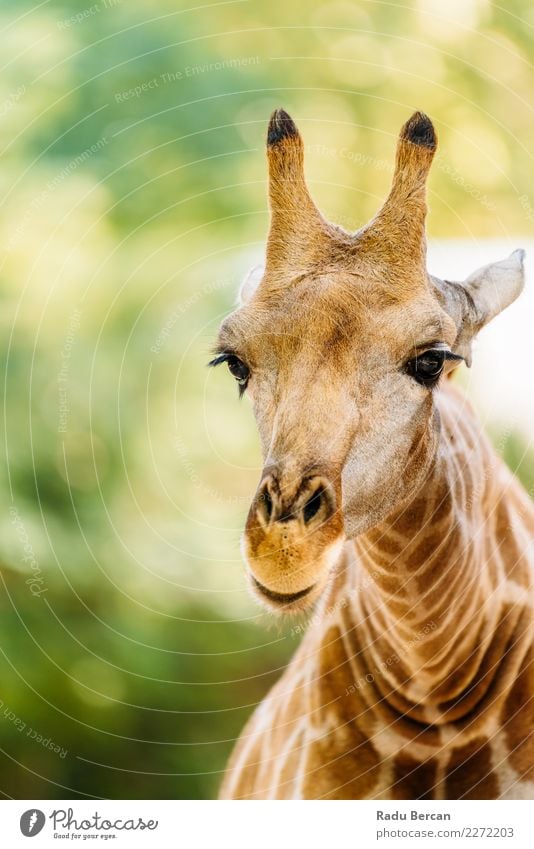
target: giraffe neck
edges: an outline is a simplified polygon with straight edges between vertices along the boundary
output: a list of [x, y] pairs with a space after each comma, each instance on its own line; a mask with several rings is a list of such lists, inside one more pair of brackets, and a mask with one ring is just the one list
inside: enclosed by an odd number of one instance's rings
[[532, 540], [534, 536], [534, 512], [527, 496], [484, 441], [463, 399], [447, 386], [438, 399], [442, 430], [440, 449], [425, 485], [410, 501], [380, 525], [347, 544], [316, 611], [305, 627], [305, 635], [287, 670], [254, 714], [232, 758], [222, 792], [224, 798], [526, 798], [534, 798], [532, 726], [533, 624]]
[[428, 477], [416, 495], [378, 526], [354, 540], [354, 560], [347, 570], [345, 590], [348, 603], [342, 610], [344, 639], [358, 646], [355, 663], [358, 688], [372, 683], [377, 695], [402, 713], [425, 723], [443, 724], [467, 714], [488, 689], [499, 667], [491, 661], [515, 626], [518, 606], [503, 617], [505, 606], [515, 600], [496, 548], [495, 526], [506, 481], [505, 471], [464, 409], [466, 403], [448, 390], [440, 399], [441, 443]]

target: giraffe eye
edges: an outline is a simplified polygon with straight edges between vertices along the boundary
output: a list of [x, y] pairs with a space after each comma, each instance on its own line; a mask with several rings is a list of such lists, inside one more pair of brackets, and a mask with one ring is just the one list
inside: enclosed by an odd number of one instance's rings
[[239, 392], [240, 396], [245, 392], [250, 375], [250, 370], [247, 365], [234, 354], [227, 352], [223, 352], [214, 358], [208, 365], [213, 366], [219, 365], [221, 363], [226, 362], [229, 370], [232, 375], [236, 380], [239, 386]]
[[408, 361], [406, 368], [409, 375], [422, 385], [430, 387], [436, 383], [440, 376], [443, 370], [445, 360], [447, 357], [447, 351], [442, 349], [431, 349]]
[[228, 369], [232, 375], [240, 385], [244, 385], [248, 380], [250, 372], [247, 366], [238, 358], [232, 355], [228, 357], [227, 361]]

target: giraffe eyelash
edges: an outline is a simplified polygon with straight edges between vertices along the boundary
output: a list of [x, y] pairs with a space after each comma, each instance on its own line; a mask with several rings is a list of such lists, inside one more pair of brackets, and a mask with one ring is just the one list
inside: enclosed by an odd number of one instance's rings
[[215, 367], [220, 364], [227, 361], [229, 357], [234, 355], [230, 352], [225, 351], [223, 352], [215, 352], [216, 356], [211, 360], [207, 364], [208, 367]]

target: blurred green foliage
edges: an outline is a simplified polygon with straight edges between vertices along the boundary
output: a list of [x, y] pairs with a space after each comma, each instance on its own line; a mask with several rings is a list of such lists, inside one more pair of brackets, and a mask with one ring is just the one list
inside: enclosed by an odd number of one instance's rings
[[[238, 404], [226, 379], [203, 368], [220, 318], [231, 308], [240, 276], [260, 253], [267, 222], [263, 141], [268, 114], [278, 104], [290, 109], [306, 133], [308, 175], [316, 198], [329, 217], [353, 228], [371, 217], [388, 186], [395, 133], [412, 109], [423, 108], [435, 118], [442, 150], [431, 179], [430, 234], [445, 237], [502, 236], [531, 230], [534, 172], [525, 140], [529, 138], [534, 13], [518, 0], [501, 6], [482, 0], [448, 4], [356, 2], [223, 2], [195, 8], [164, 0], [139, 5], [112, 0], [34, 3], [3, 0], [0, 11], [4, 66], [0, 80], [1, 289], [6, 463], [1, 478], [0, 791], [7, 796], [37, 798], [78, 796], [184, 798], [213, 797], [234, 738], [297, 644], [288, 627], [271, 626], [248, 598], [238, 548], [239, 534], [260, 467], [251, 410]], [[520, 437], [508, 440], [507, 459], [531, 486], [533, 462], [523, 462]]]

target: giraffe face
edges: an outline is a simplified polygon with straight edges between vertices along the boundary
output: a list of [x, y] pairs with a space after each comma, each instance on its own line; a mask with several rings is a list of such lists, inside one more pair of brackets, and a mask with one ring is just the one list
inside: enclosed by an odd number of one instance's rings
[[[433, 400], [440, 374], [448, 369], [446, 357], [456, 337], [455, 325], [421, 279], [418, 294], [397, 303], [377, 284], [376, 269], [373, 281], [353, 270], [307, 276], [278, 291], [262, 285], [250, 300], [223, 322], [217, 346], [221, 356], [230, 357], [229, 367], [253, 405], [265, 463], [258, 490], [250, 508], [243, 539], [243, 548], [253, 592], [269, 607], [276, 610], [300, 610], [312, 603], [323, 589], [344, 540], [375, 524], [420, 485], [436, 450], [438, 424]], [[436, 350], [437, 381], [414, 372], [415, 361], [425, 364], [424, 354]]]
[[428, 118], [417, 112], [400, 131], [392, 189], [378, 215], [363, 229], [352, 235], [325, 221], [311, 200], [303, 176], [303, 144], [295, 126], [287, 114], [279, 109], [271, 118], [268, 135], [269, 187], [271, 218], [264, 271], [245, 280], [239, 308], [221, 325], [214, 365], [226, 361], [231, 372], [253, 404], [264, 457], [263, 475], [250, 509], [243, 538], [243, 549], [253, 590], [261, 602], [276, 612], [302, 610], [319, 597], [346, 538], [352, 538], [378, 523], [422, 486], [437, 449], [440, 427], [434, 399], [446, 372], [463, 360], [469, 362], [471, 339], [480, 327], [518, 296], [523, 284], [522, 251], [476, 272], [460, 285], [428, 276], [425, 260], [425, 181], [436, 146], [435, 132]]

